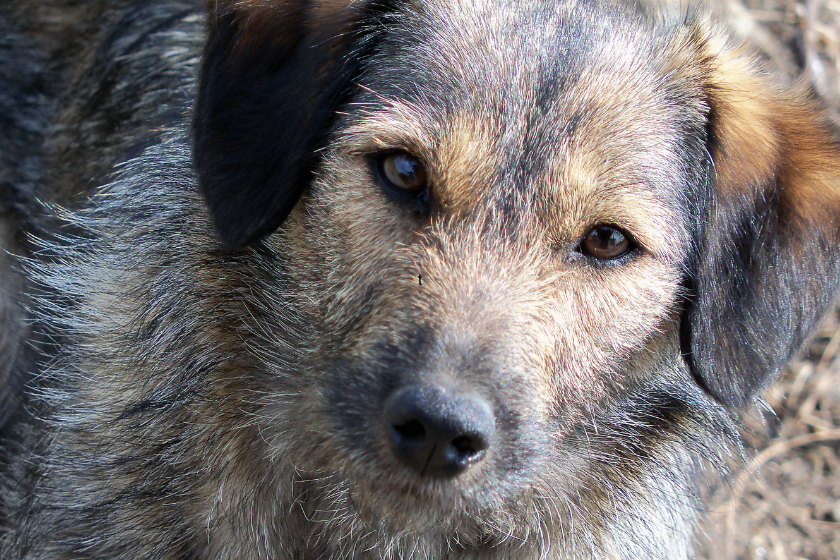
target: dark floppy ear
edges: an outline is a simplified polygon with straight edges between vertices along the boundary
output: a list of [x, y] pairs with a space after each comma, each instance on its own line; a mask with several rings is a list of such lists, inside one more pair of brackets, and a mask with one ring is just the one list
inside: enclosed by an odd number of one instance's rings
[[270, 234], [286, 218], [309, 181], [317, 150], [322, 146], [339, 105], [345, 100], [360, 71], [365, 48], [354, 48], [357, 28], [371, 2], [340, 0], [210, 0], [209, 32], [200, 73], [194, 120], [194, 159], [200, 186], [221, 239], [230, 246], [240, 246]]
[[840, 150], [818, 107], [805, 88], [778, 89], [754, 67], [753, 60], [713, 38], [704, 43], [708, 68], [705, 87], [709, 106], [709, 150], [713, 163], [712, 184], [694, 271], [695, 300], [687, 312], [689, 358], [696, 376], [716, 398], [728, 405], [741, 406], [770, 381], [802, 344], [809, 332], [832, 303], [838, 283], [838, 246], [840, 239]]

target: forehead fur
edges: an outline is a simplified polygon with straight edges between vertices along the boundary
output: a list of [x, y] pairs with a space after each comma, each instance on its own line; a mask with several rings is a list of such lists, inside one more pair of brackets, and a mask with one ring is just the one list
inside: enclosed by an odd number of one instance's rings
[[653, 252], [679, 259], [676, 248], [689, 242], [686, 202], [697, 198], [686, 195], [701, 182], [707, 154], [705, 147], [706, 112], [699, 63], [686, 54], [688, 42], [679, 26], [671, 31], [641, 17], [617, 12], [627, 8], [595, 6], [585, 2], [507, 2], [503, 0], [473, 0], [453, 10], [448, 2], [407, 3], [392, 23], [368, 69], [359, 103], [369, 108], [351, 129], [355, 132], [372, 131], [379, 149], [408, 149], [429, 164], [437, 202], [448, 212], [475, 208], [519, 210], [515, 219], [522, 219], [522, 209], [537, 210], [550, 227], [568, 237], [580, 236], [583, 228], [606, 222], [628, 228]]

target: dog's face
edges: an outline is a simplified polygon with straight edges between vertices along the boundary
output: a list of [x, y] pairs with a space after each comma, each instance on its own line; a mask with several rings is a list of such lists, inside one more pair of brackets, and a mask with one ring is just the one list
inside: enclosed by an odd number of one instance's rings
[[261, 412], [262, 434], [308, 480], [320, 480], [324, 496], [310, 514], [334, 524], [389, 527], [389, 531], [445, 531], [462, 543], [490, 543], [506, 534], [523, 539], [586, 508], [594, 516], [614, 514], [616, 496], [633, 486], [646, 461], [671, 456], [671, 441], [698, 419], [694, 408], [742, 404], [787, 360], [829, 299], [835, 280], [838, 163], [832, 142], [804, 95], [782, 96], [757, 76], [749, 61], [697, 22], [664, 29], [619, 10], [559, 2], [322, 2], [322, 4], [219, 2], [215, 8], [197, 112], [197, 162], [202, 186], [222, 237], [236, 246], [278, 231], [260, 243], [282, 258], [296, 292], [288, 322], [301, 326], [297, 363], [268, 359], [282, 397]]
[[[657, 48], [626, 35], [603, 43], [577, 44], [553, 36], [571, 12], [550, 14], [542, 32], [515, 23], [541, 13], [533, 6], [523, 6], [499, 16], [429, 4], [424, 14], [403, 16], [404, 34], [382, 42], [383, 64], [370, 64], [349, 112], [338, 121], [315, 180], [285, 226], [277, 249], [288, 252], [289, 269], [311, 297], [305, 312], [324, 336], [311, 353], [313, 382], [319, 387], [318, 430], [329, 435], [324, 456], [313, 463], [347, 465], [353, 481], [369, 488], [372, 504], [418, 512], [429, 506], [455, 512], [461, 503], [499, 513], [536, 484], [550, 488], [565, 477], [561, 449], [576, 425], [597, 423], [597, 410], [653, 376], [672, 375], [677, 363], [681, 280], [690, 240], [687, 216], [679, 197], [700, 179], [682, 171], [703, 167], [704, 144], [697, 141], [685, 151], [686, 128], [695, 139], [703, 133], [702, 104], [674, 103], [660, 73], [640, 51]], [[407, 387], [438, 388], [470, 414], [468, 397], [488, 404], [495, 427], [482, 457], [456, 476], [435, 476], [435, 459], [423, 453], [419, 469], [396, 450], [388, 402]], [[388, 493], [402, 496], [399, 506], [389, 504]], [[501, 38], [490, 46], [486, 37]]]

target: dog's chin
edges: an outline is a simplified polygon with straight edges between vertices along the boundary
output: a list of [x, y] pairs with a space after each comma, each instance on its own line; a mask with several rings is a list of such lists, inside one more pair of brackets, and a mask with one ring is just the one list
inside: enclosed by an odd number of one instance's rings
[[523, 477], [510, 473], [501, 475], [492, 463], [492, 459], [459, 476], [449, 478], [423, 476], [389, 458], [349, 457], [342, 460], [338, 452], [331, 463], [331, 473], [322, 464], [311, 472], [297, 468], [295, 485], [299, 490], [293, 498], [309, 522], [340, 533], [369, 532], [391, 537], [425, 534], [442, 542], [458, 543], [462, 546], [491, 546], [513, 539], [525, 543], [533, 531], [541, 525], [541, 519], [550, 517], [546, 502]]
[[410, 473], [387, 473], [379, 477], [357, 476], [345, 472], [335, 476], [305, 481], [306, 490], [299, 504], [308, 521], [322, 530], [338, 535], [377, 535], [377, 540], [405, 541], [435, 541], [435, 547], [495, 547], [512, 540], [521, 543], [531, 542], [534, 532], [549, 515], [538, 507], [533, 491], [522, 489], [519, 493], [505, 494], [483, 482], [446, 479], [422, 479]]

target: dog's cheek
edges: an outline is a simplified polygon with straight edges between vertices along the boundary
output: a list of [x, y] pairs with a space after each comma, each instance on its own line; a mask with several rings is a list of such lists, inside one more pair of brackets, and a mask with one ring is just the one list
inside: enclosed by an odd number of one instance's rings
[[[297, 383], [305, 394], [302, 399], [314, 422], [321, 422], [327, 435], [333, 430], [334, 414], [324, 396], [331, 373], [351, 362], [367, 367], [378, 359], [376, 345], [399, 336], [398, 331], [408, 324], [407, 302], [422, 285], [414, 263], [417, 217], [387, 197], [373, 182], [370, 168], [362, 158], [327, 157], [328, 161], [277, 234], [266, 240], [273, 252], [281, 256], [299, 295], [296, 302], [309, 332], [309, 339], [300, 356], [304, 366], [296, 376]], [[370, 391], [362, 391], [356, 398], [359, 405], [373, 409], [380, 404]]]
[[[557, 332], [557, 382], [559, 395], [575, 395], [583, 403], [594, 400], [608, 392], [614, 392], [638, 381], [627, 365], [656, 337], [660, 337], [679, 312], [678, 305], [680, 274], [675, 265], [647, 256], [643, 256], [633, 261], [619, 266], [578, 269], [560, 289], [557, 298], [558, 304], [553, 314]], [[594, 387], [599, 387], [601, 394], [592, 393]]]
[[[342, 167], [334, 162], [311, 188], [302, 208], [295, 216], [296, 221], [294, 243], [300, 250], [293, 250], [288, 258], [300, 261], [305, 272], [298, 280], [312, 287], [308, 292], [312, 296], [306, 303], [323, 328], [335, 333], [345, 351], [350, 351], [378, 307], [380, 313], [389, 310], [399, 314], [400, 305], [384, 305], [382, 299], [398, 298], [422, 287], [422, 281], [413, 263], [422, 218], [398, 201], [392, 200], [373, 182], [370, 167], [360, 158], [348, 158]], [[364, 353], [365, 348], [357, 347], [352, 351]]]

